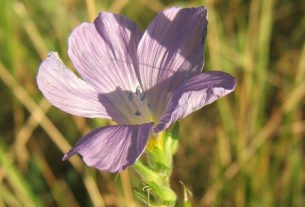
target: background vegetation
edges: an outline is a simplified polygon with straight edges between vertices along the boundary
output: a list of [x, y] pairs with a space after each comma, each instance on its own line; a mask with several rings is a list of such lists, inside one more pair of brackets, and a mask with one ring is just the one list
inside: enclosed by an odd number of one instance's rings
[[305, 176], [304, 165], [305, 143], [304, 139], [305, 123], [305, 5], [303, 0], [230, 0], [183, 1], [163, 0], [76, 0], [0, 0], [0, 206], [142, 206], [133, 196], [131, 183], [138, 180], [132, 169], [116, 175], [96, 171], [85, 166], [77, 156], [66, 163], [61, 161], [62, 156], [83, 134], [91, 129], [107, 124], [106, 120], [92, 120], [75, 117], [60, 111], [49, 104], [37, 89], [35, 78], [40, 63], [46, 56], [49, 51], [58, 51], [64, 62], [73, 67], [67, 56], [67, 39], [73, 28], [85, 21], [92, 21], [99, 11], [104, 10], [124, 14], [136, 22], [144, 29], [157, 13], [167, 7], [175, 5], [186, 6], [207, 5], [209, 16], [205, 70], [220, 69], [235, 75], [239, 81], [235, 92], [212, 105], [206, 107], [187, 118], [181, 124], [181, 134], [179, 150], [175, 158], [172, 185], [182, 200], [182, 183], [193, 192], [192, 201], [194, 206], [220, 206], [230, 207], [257, 206], [298, 207], [305, 206]]

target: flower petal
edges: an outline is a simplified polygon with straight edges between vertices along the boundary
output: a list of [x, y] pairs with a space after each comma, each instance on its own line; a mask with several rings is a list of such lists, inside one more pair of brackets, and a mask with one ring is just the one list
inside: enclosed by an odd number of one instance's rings
[[183, 82], [173, 93], [161, 118], [158, 124], [154, 129], [154, 132], [158, 132], [164, 129], [169, 127], [170, 125], [178, 120], [183, 118], [206, 105], [210, 104], [220, 98], [228, 94], [234, 90], [236, 85], [236, 79], [230, 75], [226, 73], [218, 71], [209, 71], [192, 77]]
[[105, 108], [99, 101], [98, 92], [93, 88], [82, 80], [77, 77], [73, 72], [66, 68], [58, 56], [56, 52], [51, 52], [48, 56], [41, 64], [37, 76], [37, 83], [40, 90], [50, 103], [62, 110], [68, 113], [79, 116], [92, 118], [97, 117], [111, 119], [111, 116], [107, 113]]
[[102, 128], [97, 129], [84, 136], [63, 158], [63, 160], [68, 159], [75, 154], [78, 153], [82, 156], [85, 163], [89, 166], [94, 167], [100, 170], [104, 170], [112, 172], [118, 172], [123, 170], [134, 163], [140, 156], [143, 153], [153, 125], [153, 123], [148, 123], [141, 125], [123, 125], [109, 126]]
[[139, 84], [135, 72], [134, 67], [137, 63], [136, 49], [142, 34], [135, 23], [122, 16], [105, 12], [102, 12], [96, 19], [94, 23], [84, 23], [75, 29], [69, 37], [69, 48], [68, 53], [75, 67], [87, 83], [91, 84], [101, 93], [107, 93], [113, 91], [119, 86], [122, 90], [128, 90], [135, 89]]
[[[143, 89], [152, 91], [149, 95], [152, 103], [151, 104], [155, 111], [156, 110], [163, 109], [166, 102], [166, 96], [169, 91], [177, 87], [181, 81], [192, 73], [200, 72], [203, 66], [204, 56], [203, 52], [205, 39], [207, 30], [207, 12], [205, 7], [193, 8], [181, 8], [173, 7], [162, 12], [154, 19], [145, 32], [138, 46], [139, 68], [138, 73]], [[160, 101], [154, 102], [158, 99], [165, 100], [163, 103]], [[162, 85], [162, 87], [157, 86]]]

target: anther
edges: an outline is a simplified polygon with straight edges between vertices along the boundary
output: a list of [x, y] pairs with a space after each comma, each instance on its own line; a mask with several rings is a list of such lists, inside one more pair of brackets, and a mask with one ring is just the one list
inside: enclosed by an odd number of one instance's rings
[[140, 100], [143, 101], [144, 100], [146, 96], [146, 92], [144, 92], [140, 94]]
[[153, 110], [151, 108], [151, 104], [149, 103], [147, 103], [147, 107], [151, 110]]
[[133, 94], [134, 93], [130, 92], [128, 94], [128, 100], [131, 101], [133, 100]]
[[139, 95], [141, 92], [140, 86], [137, 86], [136, 89], [136, 95]]

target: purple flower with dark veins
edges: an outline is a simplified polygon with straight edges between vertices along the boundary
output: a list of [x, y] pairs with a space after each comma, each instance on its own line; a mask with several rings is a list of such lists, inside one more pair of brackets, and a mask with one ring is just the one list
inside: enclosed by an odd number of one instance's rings
[[63, 64], [56, 52], [51, 52], [40, 66], [37, 78], [38, 86], [43, 94], [53, 105], [66, 112], [78, 116], [92, 118], [103, 118], [115, 121], [118, 125], [104, 127], [96, 129], [86, 135], [63, 157], [64, 161], [77, 153], [81, 155], [85, 163], [100, 170], [115, 172], [121, 171], [134, 163], [141, 155], [151, 134], [167, 129], [170, 125], [208, 104], [209, 104], [233, 91], [236, 84], [235, 78], [225, 72], [215, 71], [201, 72], [204, 62], [204, 47], [207, 30], [207, 11], [205, 7], [193, 8], [181, 8], [173, 7], [159, 13], [143, 34], [135, 23], [122, 16], [105, 12], [101, 12], [93, 23], [83, 23], [74, 30], [69, 38], [69, 48], [68, 53], [82, 80]]

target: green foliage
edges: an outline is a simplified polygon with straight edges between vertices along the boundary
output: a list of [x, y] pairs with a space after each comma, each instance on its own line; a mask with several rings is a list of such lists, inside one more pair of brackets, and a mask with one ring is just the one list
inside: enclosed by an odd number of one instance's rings
[[[173, 206], [177, 203], [177, 199], [175, 194], [170, 186], [170, 177], [172, 173], [173, 167], [173, 157], [177, 151], [179, 132], [179, 124], [178, 122], [167, 132], [163, 132], [159, 133], [158, 137], [152, 137], [146, 149], [147, 161], [143, 162], [139, 160], [134, 164], [134, 168], [139, 175], [144, 185], [144, 190], [136, 190], [136, 194], [140, 200], [144, 201], [147, 205], [154, 206]], [[147, 200], [144, 199], [147, 194]]]
[[[103, 120], [88, 120], [68, 115], [54, 108], [45, 100], [37, 89], [35, 78], [39, 64], [49, 51], [58, 51], [64, 62], [73, 69], [67, 55], [67, 39], [73, 28], [83, 22], [92, 20], [100, 10], [104, 10], [124, 14], [145, 28], [155, 15], [166, 7], [175, 5], [188, 6], [206, 5], [209, 13], [208, 33], [206, 43], [206, 64], [203, 70], [218, 69], [235, 75], [238, 80], [236, 91], [215, 104], [206, 107], [181, 122], [179, 143], [174, 139], [164, 147], [169, 154], [176, 152], [174, 159], [165, 161], [157, 147], [152, 154], [147, 153], [147, 160], [159, 153], [159, 162], [152, 163], [154, 170], [159, 169], [158, 173], [166, 174], [173, 169], [173, 174], [169, 183], [175, 189], [178, 200], [186, 206], [192, 202], [193, 206], [220, 206], [253, 207], [257, 206], [298, 207], [305, 206], [304, 141], [305, 41], [304, 0], [259, 0], [255, 1], [191, 0], [187, 1], [157, 0], [152, 1], [146, 0], [46, 0], [42, 1], [28, 0], [0, 0], [0, 128], [1, 132], [0, 151], [0, 206], [143, 206], [133, 196], [133, 191], [130, 182], [142, 184], [133, 169], [115, 176], [107, 173], [90, 170], [77, 157], [63, 163], [60, 158], [83, 134], [92, 129], [109, 123]], [[142, 190], [137, 190], [143, 201], [147, 201], [147, 192], [157, 188], [155, 183], [146, 182], [143, 195]]]

